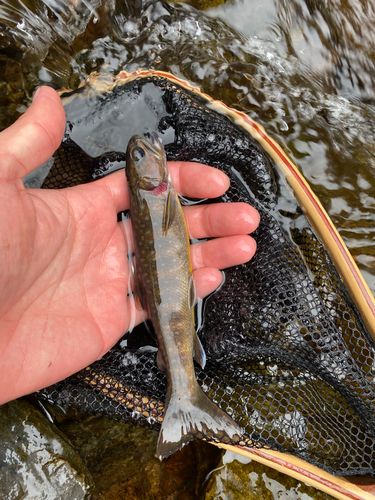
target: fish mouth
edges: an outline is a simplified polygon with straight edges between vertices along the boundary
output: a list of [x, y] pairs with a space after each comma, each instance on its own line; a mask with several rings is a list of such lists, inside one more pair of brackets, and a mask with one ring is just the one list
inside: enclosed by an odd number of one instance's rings
[[148, 153], [152, 156], [154, 156], [158, 157], [165, 152], [164, 151], [163, 145], [161, 140], [156, 132], [152, 132], [149, 136], [151, 141], [150, 142], [147, 138], [137, 137], [137, 143]]
[[150, 135], [150, 139], [151, 139], [153, 145], [159, 149], [162, 145], [162, 142], [160, 138], [156, 132], [152, 132]]

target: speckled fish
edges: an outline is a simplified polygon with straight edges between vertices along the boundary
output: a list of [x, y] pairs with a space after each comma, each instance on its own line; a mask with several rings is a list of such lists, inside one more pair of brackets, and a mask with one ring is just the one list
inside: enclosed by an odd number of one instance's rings
[[157, 449], [157, 454], [160, 459], [166, 458], [192, 440], [196, 434], [210, 431], [214, 434], [227, 435], [230, 439], [241, 434], [241, 428], [223, 411], [214, 404], [203, 392], [197, 382], [194, 369], [193, 358], [204, 368], [205, 360], [205, 353], [195, 330], [193, 309], [195, 300], [194, 284], [190, 259], [188, 232], [180, 203], [169, 174], [163, 146], [156, 133], [152, 133], [152, 143], [136, 135], [129, 140], [126, 156], [126, 173], [130, 194], [130, 208], [135, 248], [136, 262], [134, 281], [134, 294], [140, 306], [147, 311], [154, 327], [158, 341], [157, 365], [167, 376], [167, 390], [164, 420], [160, 431]]

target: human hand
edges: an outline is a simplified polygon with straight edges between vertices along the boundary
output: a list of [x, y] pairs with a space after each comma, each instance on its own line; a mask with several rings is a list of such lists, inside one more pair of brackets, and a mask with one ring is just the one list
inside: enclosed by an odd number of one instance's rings
[[[0, 198], [4, 207], [0, 220], [1, 277], [0, 290], [0, 404], [52, 384], [78, 371], [105, 354], [129, 328], [131, 313], [127, 287], [129, 274], [127, 240], [124, 235], [128, 225], [117, 222], [117, 213], [129, 208], [128, 195], [124, 172], [120, 171], [92, 183], [59, 190], [25, 189], [22, 178], [47, 160], [60, 144], [65, 126], [65, 114], [57, 93], [52, 88], [42, 87], [27, 112], [13, 125], [0, 134]], [[248, 261], [255, 252], [256, 244], [249, 235], [259, 224], [258, 211], [243, 203], [184, 207], [191, 238], [219, 238], [190, 246], [197, 296], [203, 297], [215, 290], [222, 280], [220, 269]], [[229, 186], [229, 178], [218, 170], [200, 164], [169, 162], [170, 172], [177, 190], [182, 195], [197, 198], [212, 198], [222, 195]], [[145, 319], [145, 313], [137, 311], [136, 323]]]

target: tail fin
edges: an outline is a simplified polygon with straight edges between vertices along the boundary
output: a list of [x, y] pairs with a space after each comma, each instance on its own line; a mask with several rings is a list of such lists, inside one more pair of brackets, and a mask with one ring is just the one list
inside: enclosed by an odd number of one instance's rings
[[223, 442], [228, 442], [236, 435], [240, 437], [242, 433], [240, 426], [205, 395], [198, 384], [196, 382], [196, 388], [189, 394], [176, 393], [172, 395], [165, 412], [164, 418], [160, 432], [157, 447], [157, 457], [161, 460], [169, 456], [187, 444], [191, 440], [204, 437], [211, 438], [217, 438]]

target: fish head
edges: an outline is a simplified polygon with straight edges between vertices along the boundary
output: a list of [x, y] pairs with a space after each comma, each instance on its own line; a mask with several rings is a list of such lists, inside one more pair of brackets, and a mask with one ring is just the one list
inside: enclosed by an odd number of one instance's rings
[[168, 171], [165, 153], [163, 145], [157, 134], [153, 131], [150, 141], [137, 135], [132, 136], [128, 144], [126, 155], [126, 174], [130, 189], [133, 193], [139, 189], [152, 192], [158, 194], [166, 190], [168, 182]]

